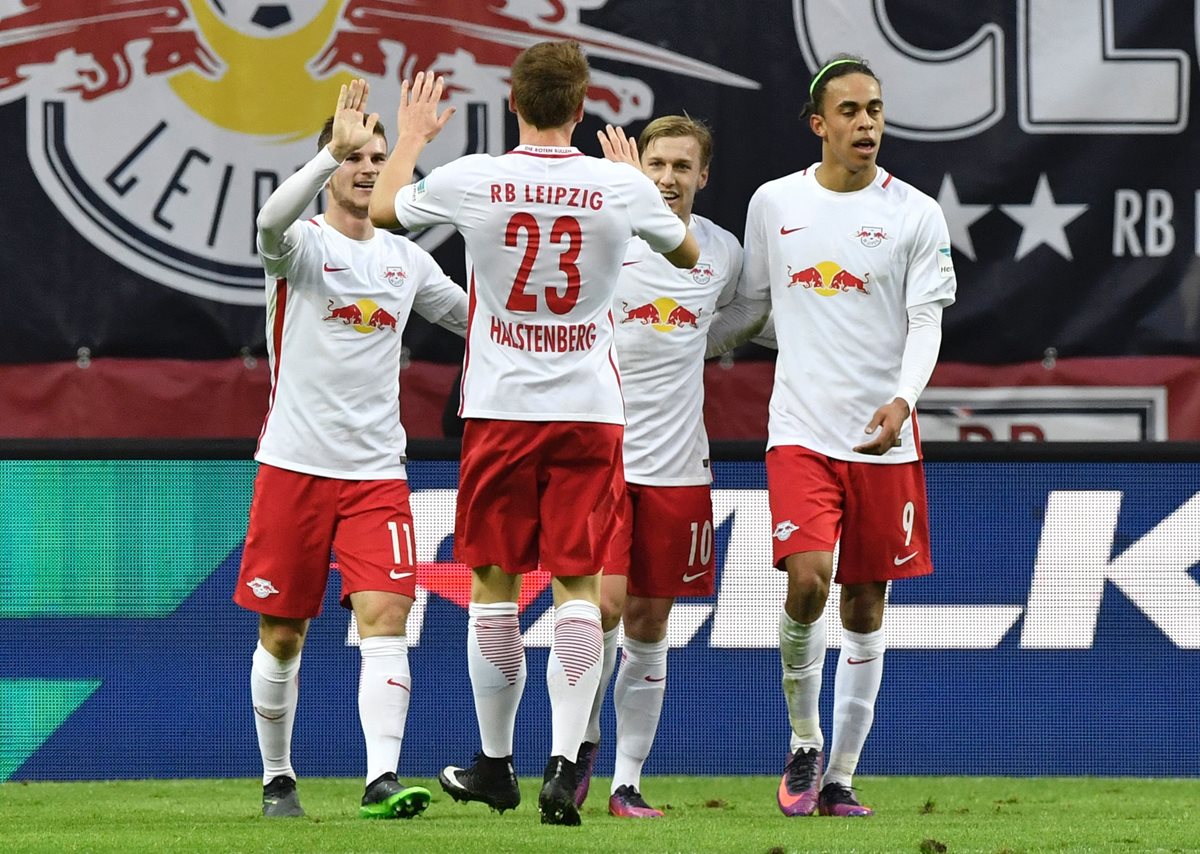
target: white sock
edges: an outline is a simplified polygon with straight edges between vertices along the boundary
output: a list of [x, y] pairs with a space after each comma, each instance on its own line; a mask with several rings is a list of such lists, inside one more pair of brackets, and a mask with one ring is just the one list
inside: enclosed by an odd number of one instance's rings
[[812, 623], [805, 624], [794, 621], [785, 611], [781, 611], [779, 625], [779, 640], [782, 669], [782, 684], [792, 730], [789, 748], [794, 752], [800, 749], [816, 748], [820, 752], [824, 744], [819, 715], [819, 701], [826, 648], [825, 614]]
[[259, 642], [252, 657], [251, 680], [251, 693], [257, 737], [264, 768], [263, 786], [279, 775], [297, 778], [291, 763], [290, 749], [292, 732], [298, 700], [298, 674], [301, 656], [288, 660], [276, 659]]
[[411, 678], [409, 666], [407, 640], [405, 636], [377, 636], [362, 639], [360, 643], [361, 665], [358, 698], [359, 715], [365, 739], [367, 764], [366, 783], [370, 783], [385, 773], [396, 773], [411, 695]]
[[551, 754], [575, 762], [598, 688], [603, 652], [603, 634], [598, 606], [584, 600], [572, 599], [555, 608], [554, 636], [547, 664], [547, 682], [552, 714], [552, 737]]
[[603, 633], [603, 656], [599, 683], [595, 699], [592, 706], [591, 713], [582, 741], [598, 744], [601, 736], [600, 718], [607, 690], [616, 666], [617, 641], [620, 631], [619, 627]]
[[849, 787], [873, 721], [875, 701], [880, 687], [886, 643], [884, 633], [881, 629], [870, 633], [856, 633], [844, 629], [841, 651], [838, 662], [834, 692], [833, 739], [823, 783], [835, 782]]
[[667, 669], [668, 641], [642, 642], [626, 637], [624, 644], [624, 655], [614, 690], [617, 725], [616, 757], [611, 792], [623, 785], [628, 785], [640, 790], [640, 778], [643, 766], [653, 744], [663, 705]]
[[514, 602], [469, 605], [467, 650], [469, 675], [471, 680], [483, 754], [496, 759], [513, 755], [513, 737], [516, 714], [526, 681], [525, 651], [518, 620], [518, 605]]

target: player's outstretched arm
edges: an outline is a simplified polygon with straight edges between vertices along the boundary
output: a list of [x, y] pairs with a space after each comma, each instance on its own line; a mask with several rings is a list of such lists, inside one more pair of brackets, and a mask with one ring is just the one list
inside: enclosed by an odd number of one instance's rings
[[399, 108], [397, 114], [397, 141], [388, 159], [376, 180], [369, 203], [369, 215], [374, 225], [385, 228], [393, 228], [400, 225], [395, 210], [395, 197], [401, 188], [411, 183], [418, 157], [426, 144], [435, 138], [455, 112], [455, 107], [449, 107], [439, 115], [437, 111], [444, 89], [444, 78], [435, 76], [430, 72], [419, 72], [411, 83], [407, 79], [402, 82]]
[[302, 214], [346, 156], [370, 140], [378, 119], [378, 114], [364, 114], [369, 86], [362, 78], [341, 87], [334, 113], [333, 139], [312, 160], [281, 183], [264, 204], [256, 218], [259, 248], [267, 256], [280, 257], [290, 250], [287, 231]]

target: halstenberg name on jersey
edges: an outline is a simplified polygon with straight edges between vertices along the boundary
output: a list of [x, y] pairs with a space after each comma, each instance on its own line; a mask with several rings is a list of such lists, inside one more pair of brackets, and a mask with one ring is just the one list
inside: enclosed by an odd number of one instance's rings
[[603, 206], [603, 192], [599, 190], [558, 185], [536, 184], [517, 184], [505, 182], [490, 184], [490, 203], [507, 203], [546, 204], [600, 210]]
[[943, 279], [948, 279], [954, 276], [951, 247], [949, 244], [938, 244], [937, 251], [938, 255], [937, 262], [937, 268], [940, 275]]
[[593, 349], [596, 338], [596, 323], [555, 325], [519, 323], [501, 320], [493, 316], [490, 326], [490, 338], [499, 345], [522, 351], [556, 353], [573, 352]]

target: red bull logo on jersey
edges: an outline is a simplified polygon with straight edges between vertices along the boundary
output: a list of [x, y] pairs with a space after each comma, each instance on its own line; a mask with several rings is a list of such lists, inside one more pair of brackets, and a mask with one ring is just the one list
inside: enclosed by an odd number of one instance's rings
[[[576, 38], [595, 60], [584, 109], [602, 121], [624, 125], [653, 115], [654, 95], [644, 79], [602, 67], [611, 61], [623, 69], [652, 69], [742, 88], [758, 89], [760, 84], [683, 54], [582, 23], [580, 13], [604, 7], [609, 0], [494, 0], [487, 2], [436, 0], [21, 0], [0, 5], [0, 103], [26, 101], [27, 153], [34, 173], [64, 218], [101, 251], [154, 282], [216, 301], [247, 305], [264, 304], [263, 272], [252, 241], [256, 212], [279, 183], [313, 156], [315, 139], [345, 82], [362, 75], [371, 84], [371, 109], [394, 117], [402, 78], [428, 68], [447, 78], [446, 100], [461, 116], [425, 150], [417, 170], [421, 177], [437, 164], [468, 153], [501, 154], [510, 147], [505, 120], [509, 70], [520, 50], [540, 40]], [[430, 251], [454, 233], [448, 225], [409, 235]], [[320, 212], [322, 198], [305, 215]]]
[[660, 332], [672, 332], [677, 329], [687, 327], [698, 329], [698, 325], [703, 308], [694, 312], [670, 297], [660, 297], [642, 305], [630, 306], [626, 301], [622, 301], [622, 313], [621, 324], [634, 323], [650, 327]]
[[404, 269], [396, 266], [387, 266], [383, 272], [382, 276], [386, 283], [393, 286], [398, 287], [404, 284], [407, 278], [407, 274]]
[[860, 240], [863, 246], [870, 248], [878, 247], [885, 240], [890, 239], [890, 236], [880, 226], [861, 226], [857, 231], [851, 234], [851, 237]]
[[714, 272], [710, 263], [701, 260], [691, 271], [691, 276], [696, 283], [702, 285], [708, 284], [714, 278]]
[[344, 326], [350, 326], [359, 333], [368, 334], [386, 329], [394, 333], [397, 331], [398, 318], [370, 299], [361, 299], [349, 304], [338, 306], [333, 299], [328, 299], [327, 314], [322, 320], [332, 321]]
[[854, 274], [831, 261], [822, 261], [815, 265], [795, 270], [791, 265], [787, 265], [787, 284], [788, 288], [797, 287], [828, 297], [851, 291], [864, 295], [869, 295], [868, 287], [870, 272], [863, 272], [860, 276]]

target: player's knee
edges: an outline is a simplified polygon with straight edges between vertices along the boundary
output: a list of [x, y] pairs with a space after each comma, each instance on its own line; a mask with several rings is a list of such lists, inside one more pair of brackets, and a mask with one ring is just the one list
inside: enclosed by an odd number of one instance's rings
[[790, 617], [801, 622], [811, 622], [819, 617], [824, 610], [829, 593], [829, 582], [816, 573], [789, 573], [787, 595], [785, 607]]
[[259, 638], [262, 645], [271, 655], [282, 661], [290, 660], [299, 655], [303, 647], [306, 633], [307, 621], [281, 620], [264, 617], [260, 621]]

